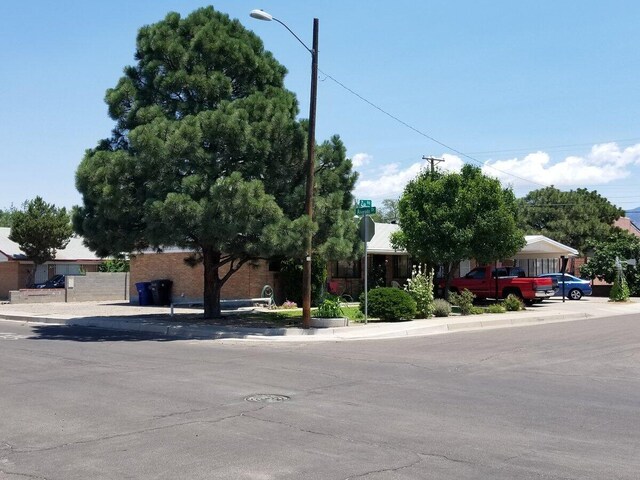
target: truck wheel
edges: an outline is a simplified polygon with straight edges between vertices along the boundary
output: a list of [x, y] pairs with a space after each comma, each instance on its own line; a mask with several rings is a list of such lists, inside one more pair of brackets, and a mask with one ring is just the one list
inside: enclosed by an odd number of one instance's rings
[[583, 296], [581, 290], [577, 289], [573, 289], [568, 292], [568, 298], [572, 300], [580, 300], [582, 297]]

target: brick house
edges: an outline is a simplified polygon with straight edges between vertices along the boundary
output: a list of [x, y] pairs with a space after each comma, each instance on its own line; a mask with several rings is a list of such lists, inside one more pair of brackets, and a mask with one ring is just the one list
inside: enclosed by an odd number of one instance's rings
[[[154, 280], [167, 279], [172, 281], [172, 298], [174, 302], [190, 302], [197, 303], [202, 302], [204, 287], [204, 269], [201, 263], [192, 268], [183, 261], [190, 254], [189, 250], [174, 248], [166, 248], [160, 253], [149, 251], [132, 255], [130, 259], [130, 272], [131, 276], [130, 297], [132, 303], [139, 303], [138, 294], [135, 284], [142, 282], [149, 282]], [[269, 262], [265, 260], [260, 260], [252, 264], [248, 263], [242, 266], [223, 286], [221, 292], [221, 298], [225, 300], [255, 298], [260, 297], [264, 286], [269, 285], [277, 291], [277, 272], [270, 268]], [[222, 276], [227, 270], [223, 267], [221, 272]]]
[[[386, 286], [403, 285], [411, 275], [413, 263], [406, 251], [392, 249], [390, 238], [392, 233], [399, 230], [399, 225], [393, 224], [375, 223], [375, 234], [367, 247], [368, 259], [368, 270], [373, 272]], [[505, 259], [497, 265], [515, 265], [524, 269], [531, 276], [560, 271], [561, 255], [573, 259], [578, 255], [578, 251], [542, 235], [525, 236], [527, 243], [520, 252], [510, 259]], [[328, 278], [332, 290], [336, 289], [339, 294], [346, 294], [356, 299], [364, 289], [364, 263], [363, 259], [352, 261], [330, 262], [328, 269]], [[474, 259], [461, 261], [454, 275], [463, 276], [478, 265]]]
[[[55, 260], [39, 266], [35, 273], [34, 283], [43, 282], [57, 274], [70, 275], [79, 275], [85, 272], [96, 272], [102, 260], [84, 246], [81, 237], [73, 236], [66, 248], [57, 251]], [[0, 226], [0, 299], [5, 300], [9, 298], [9, 291], [22, 289], [28, 287], [27, 282], [30, 274], [34, 268], [33, 262], [29, 261], [16, 243], [9, 240], [10, 228]]]

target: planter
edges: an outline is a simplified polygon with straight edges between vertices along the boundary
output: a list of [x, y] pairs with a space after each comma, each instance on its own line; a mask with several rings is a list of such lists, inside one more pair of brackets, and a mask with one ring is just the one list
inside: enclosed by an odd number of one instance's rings
[[348, 326], [349, 320], [345, 317], [332, 318], [316, 317], [311, 318], [310, 326], [316, 328], [326, 328], [343, 327]]

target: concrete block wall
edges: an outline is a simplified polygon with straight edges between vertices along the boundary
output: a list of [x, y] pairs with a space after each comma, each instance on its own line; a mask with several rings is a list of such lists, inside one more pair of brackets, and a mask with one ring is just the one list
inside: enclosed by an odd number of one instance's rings
[[[162, 253], [149, 253], [132, 256], [130, 260], [130, 298], [133, 303], [138, 303], [138, 295], [135, 284], [141, 282], [148, 282], [161, 279], [168, 279], [172, 281], [172, 297], [174, 302], [202, 302], [203, 296], [203, 280], [204, 272], [202, 264], [192, 267], [185, 264], [184, 259], [188, 256], [188, 252], [166, 252]], [[263, 287], [267, 284], [275, 288], [275, 272], [269, 272], [268, 262], [261, 260], [254, 266], [247, 263], [227, 281], [223, 287], [221, 293], [221, 299], [242, 299], [259, 297]], [[227, 267], [220, 270], [222, 275], [227, 272]]]
[[13, 304], [38, 303], [65, 303], [65, 289], [60, 288], [56, 289], [28, 289], [9, 291], [9, 301]]
[[129, 301], [129, 273], [125, 272], [112, 273], [102, 272], [87, 272], [86, 275], [78, 276], [71, 276], [67, 277], [66, 287], [67, 295], [67, 302], [98, 301], [113, 301], [118, 300]]

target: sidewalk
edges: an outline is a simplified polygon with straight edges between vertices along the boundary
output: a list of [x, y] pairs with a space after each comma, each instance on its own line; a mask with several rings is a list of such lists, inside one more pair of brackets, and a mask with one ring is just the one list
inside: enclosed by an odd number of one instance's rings
[[[175, 308], [173, 318], [169, 307], [142, 307], [121, 303], [99, 302], [37, 304], [12, 305], [0, 303], [0, 320], [97, 328], [133, 332], [184, 339], [233, 339], [283, 341], [335, 341], [392, 338], [440, 334], [459, 331], [466, 331], [490, 328], [500, 328], [608, 317], [633, 314], [640, 314], [640, 299], [636, 298], [627, 303], [609, 303], [606, 298], [586, 297], [579, 301], [566, 301], [556, 298], [528, 308], [522, 312], [513, 312], [467, 316], [454, 316], [392, 323], [374, 322], [366, 324], [353, 322], [349, 327], [312, 329], [245, 326], [240, 319], [238, 326], [204, 324], [196, 319], [202, 310], [187, 308]], [[242, 319], [242, 310], [233, 312], [236, 318]]]

